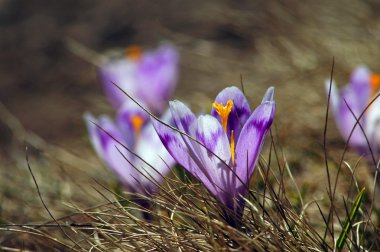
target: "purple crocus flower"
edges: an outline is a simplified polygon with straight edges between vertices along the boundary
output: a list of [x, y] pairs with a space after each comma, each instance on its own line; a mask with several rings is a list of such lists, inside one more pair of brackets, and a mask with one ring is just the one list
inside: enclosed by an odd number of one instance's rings
[[[169, 154], [161, 142], [150, 121], [150, 119], [143, 110], [131, 101], [126, 101], [121, 107], [118, 112], [116, 123], [106, 116], [101, 116], [97, 119], [88, 113], [85, 116], [91, 142], [98, 155], [105, 163], [116, 175], [120, 182], [130, 191], [144, 194], [147, 192], [152, 192], [156, 189], [156, 185], [153, 181], [159, 183], [175, 163], [174, 159]], [[170, 121], [170, 114], [168, 110], [163, 117], [162, 120], [167, 122]]]
[[[366, 135], [374, 155], [379, 157], [380, 137], [380, 99], [376, 99], [367, 110], [359, 122], [363, 129], [363, 132], [358, 124], [355, 126], [359, 117], [379, 91], [380, 85], [380, 76], [373, 74], [364, 66], [358, 66], [353, 72], [349, 82], [342, 90], [338, 90], [334, 81], [332, 82], [330, 99], [331, 103], [331, 108], [333, 112], [337, 126], [343, 138], [347, 141], [353, 129], [354, 130], [348, 144], [359, 152], [359, 153], [364, 155], [369, 154], [369, 148], [365, 137]], [[326, 89], [329, 90], [330, 81], [326, 81]]]
[[105, 92], [112, 105], [117, 109], [129, 98], [115, 86], [115, 84], [130, 95], [140, 100], [151, 110], [158, 113], [162, 113], [166, 107], [166, 103], [173, 92], [177, 82], [179, 66], [179, 54], [176, 48], [170, 45], [165, 44], [152, 51], [148, 51], [143, 53], [139, 47], [131, 47], [127, 49], [127, 56], [121, 59], [111, 60], [107, 62], [100, 67], [100, 77]]
[[268, 89], [260, 105], [252, 113], [244, 94], [236, 87], [229, 87], [220, 92], [212, 106], [211, 115], [202, 115], [197, 118], [181, 101], [170, 101], [170, 108], [176, 128], [185, 134], [180, 133], [156, 121], [152, 122], [161, 140], [173, 158], [195, 177], [202, 182], [209, 191], [222, 203], [237, 214], [241, 214], [244, 203], [243, 197], [247, 195], [249, 182], [255, 168], [262, 145], [272, 123], [275, 112], [275, 103], [273, 99], [274, 87]]

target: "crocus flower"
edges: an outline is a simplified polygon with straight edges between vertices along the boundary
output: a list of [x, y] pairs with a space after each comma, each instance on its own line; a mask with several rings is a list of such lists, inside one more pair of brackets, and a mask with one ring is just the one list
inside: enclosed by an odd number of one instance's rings
[[[143, 110], [131, 101], [126, 101], [120, 108], [116, 119], [116, 123], [106, 116], [101, 116], [97, 119], [88, 113], [84, 116], [87, 124], [90, 140], [94, 148], [98, 155], [115, 174], [122, 184], [130, 191], [144, 194], [148, 192], [153, 192], [156, 188], [156, 183], [159, 183], [175, 163], [173, 159], [162, 144], [151, 123], [149, 118]], [[168, 122], [170, 120], [169, 110], [164, 116], [162, 120]]]
[[170, 108], [175, 125], [181, 133], [166, 126], [157, 121], [152, 122], [161, 140], [173, 158], [195, 177], [202, 182], [207, 189], [222, 203], [236, 213], [241, 213], [245, 201], [241, 198], [248, 193], [248, 186], [256, 165], [263, 143], [272, 123], [275, 112], [275, 103], [273, 99], [274, 88], [268, 89], [260, 105], [252, 112], [243, 93], [237, 87], [230, 87], [221, 91], [212, 105], [211, 115], [202, 115], [197, 118], [186, 105], [177, 100], [170, 102]]
[[177, 83], [179, 66], [179, 53], [172, 45], [165, 44], [153, 51], [142, 52], [140, 48], [135, 46], [127, 48], [126, 52], [127, 56], [120, 59], [113, 59], [108, 61], [100, 67], [99, 71], [102, 84], [105, 92], [110, 102], [115, 108], [119, 108], [128, 98], [116, 85], [133, 97], [141, 101], [152, 111], [158, 113], [162, 113], [166, 106], [167, 101], [170, 97]]
[[[376, 99], [369, 108], [368, 108], [359, 122], [362, 128], [362, 130], [359, 125], [356, 125], [359, 117], [365, 109], [378, 93], [380, 86], [380, 75], [372, 74], [365, 66], [358, 66], [353, 72], [349, 82], [342, 90], [338, 90], [334, 81], [332, 82], [330, 99], [331, 103], [331, 108], [333, 112], [337, 126], [343, 138], [347, 141], [353, 129], [352, 135], [348, 143], [361, 154], [365, 155], [369, 153], [369, 148], [365, 137], [366, 135], [374, 155], [379, 157], [380, 137], [380, 98]], [[330, 81], [326, 81], [326, 89], [329, 90]]]

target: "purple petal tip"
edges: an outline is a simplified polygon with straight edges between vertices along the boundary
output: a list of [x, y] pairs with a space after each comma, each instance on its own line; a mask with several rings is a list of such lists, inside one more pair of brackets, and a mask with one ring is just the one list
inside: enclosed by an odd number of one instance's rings
[[266, 92], [262, 100], [262, 103], [269, 102], [274, 100], [274, 87], [269, 87]]

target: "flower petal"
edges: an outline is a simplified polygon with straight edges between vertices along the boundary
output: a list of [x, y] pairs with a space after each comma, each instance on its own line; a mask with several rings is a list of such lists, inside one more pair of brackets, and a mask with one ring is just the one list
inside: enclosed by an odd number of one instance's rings
[[126, 58], [122, 58], [124, 59], [111, 60], [102, 65], [99, 70], [99, 74], [102, 84], [104, 90], [109, 101], [115, 108], [119, 108], [128, 98], [115, 84], [117, 85], [124, 91], [133, 97], [137, 96], [137, 90], [138, 86], [136, 80], [136, 63], [133, 61]]
[[[341, 97], [337, 114], [337, 125], [340, 130], [342, 135], [345, 140], [347, 140], [356, 123], [355, 117], [359, 118], [360, 114], [364, 111], [365, 107], [362, 106], [356, 90], [352, 89], [350, 86], [346, 86], [341, 92]], [[363, 133], [358, 124], [357, 125], [351, 137], [349, 144], [354, 147], [359, 147], [366, 146], [366, 141]], [[360, 121], [360, 125], [364, 126], [364, 122], [363, 117]]]
[[[211, 151], [219, 157], [219, 159], [223, 160], [224, 162], [229, 163], [231, 158], [231, 155], [229, 141], [226, 134], [223, 129], [220, 123], [216, 118], [209, 115], [201, 115], [197, 121], [197, 126], [195, 134], [196, 134], [196, 139], [200, 142], [204, 144], [207, 149]], [[207, 151], [208, 152], [207, 156], [213, 161], [216, 157]], [[202, 151], [203, 154], [207, 152], [205, 148], [200, 148], [206, 151]], [[215, 161], [218, 163], [220, 161]]]
[[212, 193], [223, 203], [230, 206], [230, 200], [235, 194], [234, 188], [236, 183], [234, 175], [232, 171], [233, 168], [229, 168], [226, 164], [231, 164], [231, 154], [229, 141], [219, 121], [214, 117], [210, 115], [199, 116], [196, 131], [196, 139], [200, 142], [204, 144], [204, 146], [198, 144], [194, 145], [196, 153], [199, 158], [201, 164], [193, 175], [199, 178], [208, 190]]
[[138, 64], [137, 71], [137, 78], [139, 86], [138, 96], [151, 108], [157, 112], [162, 112], [167, 105], [167, 101], [173, 92], [177, 82], [179, 66], [179, 55], [177, 51], [173, 46], [167, 45], [163, 45], [155, 51], [145, 53]]
[[197, 123], [197, 119], [193, 113], [186, 105], [181, 102], [177, 100], [173, 101], [169, 102], [170, 111], [171, 111], [175, 126], [181, 131], [185, 133], [190, 135], [195, 136], [195, 130], [192, 130]]
[[[227, 127], [228, 136], [232, 135], [231, 134], [231, 130], [234, 130], [234, 136], [237, 140], [243, 126], [249, 117], [251, 113], [250, 107], [244, 94], [237, 87], [231, 86], [233, 87], [228, 87], [222, 90], [216, 97], [215, 102], [221, 104], [226, 105], [228, 100], [232, 100], [234, 104], [232, 108], [231, 112], [228, 118]], [[221, 119], [220, 117], [214, 108], [211, 109], [211, 115], [218, 119], [221, 123]]]
[[274, 100], [274, 87], [269, 87], [264, 95], [261, 103], [270, 102]]
[[[169, 105], [175, 125], [179, 131], [184, 133], [187, 135], [181, 134], [177, 134], [181, 137], [184, 144], [191, 156], [194, 162], [202, 169], [203, 169], [202, 165], [198, 159], [197, 149], [199, 148], [199, 143], [194, 141], [196, 134], [196, 128], [198, 127], [198, 123], [196, 117], [188, 107], [181, 102], [177, 100], [169, 102]], [[193, 137], [193, 139], [190, 138]]]
[[353, 86], [366, 86], [369, 84], [370, 80], [371, 73], [369, 69], [366, 66], [362, 65], [360, 66], [358, 66], [352, 73], [350, 77], [350, 84]]
[[380, 154], [380, 97], [378, 97], [372, 104], [368, 109], [366, 116], [366, 124], [365, 131], [370, 142], [372, 149], [373, 152], [379, 156]]
[[[236, 172], [239, 177], [244, 184], [247, 185], [252, 175], [255, 168], [256, 163], [266, 136], [269, 130], [273, 120], [275, 112], [275, 101], [265, 101], [260, 105], [258, 106], [247, 121], [242, 130], [236, 145]], [[241, 188], [241, 194], [245, 195], [245, 188], [243, 185]]]
[[98, 120], [90, 114], [86, 114], [85, 118], [90, 136], [90, 140], [92, 144], [98, 155], [105, 163], [117, 176], [117, 177], [123, 184], [131, 189], [135, 182], [133, 178], [136, 178], [138, 175], [135, 170], [128, 162], [126, 159], [130, 160], [134, 159], [133, 158], [130, 153], [121, 145], [126, 143], [125, 142], [121, 133], [114, 124], [111, 119], [105, 116], [100, 117]]
[[[351, 85], [347, 85], [340, 93], [334, 81], [331, 84], [331, 92], [330, 99], [331, 109], [333, 113], [336, 124], [344, 140], [347, 141], [350, 134], [352, 130], [356, 123], [356, 120], [352, 113], [350, 109], [354, 112], [355, 116], [358, 118], [363, 111], [365, 107], [360, 104], [361, 102], [358, 96], [356, 89], [353, 89]], [[362, 149], [366, 144], [364, 136], [358, 124], [354, 132], [351, 137], [349, 144], [354, 147]], [[330, 81], [326, 81], [325, 84], [327, 92], [328, 92]], [[361, 125], [364, 126], [364, 120], [361, 120]]]
[[[152, 184], [149, 180], [153, 180], [158, 182], [162, 181], [163, 176], [167, 174], [174, 165], [176, 163], [172, 156], [169, 153], [161, 141], [152, 124], [150, 119], [148, 123], [144, 128], [141, 134], [141, 137], [135, 149], [137, 154], [143, 161], [136, 157], [137, 162], [136, 166], [143, 175], [141, 178], [142, 183], [147, 185]], [[169, 123], [170, 117], [162, 119], [165, 123]]]
[[[115, 141], [109, 136], [112, 135], [116, 139], [123, 142], [123, 138], [117, 128], [112, 121], [108, 116], [100, 116], [99, 119], [95, 118], [91, 113], [85, 113], [84, 117], [90, 136], [90, 140], [93, 146], [96, 151], [100, 156], [104, 150], [108, 146], [111, 141]], [[101, 127], [102, 129], [98, 128]]]
[[351, 90], [356, 94], [356, 98], [358, 105], [363, 110], [368, 103], [368, 101], [370, 97], [371, 86], [370, 85], [370, 79], [371, 73], [369, 69], [364, 66], [360, 66], [355, 69], [351, 75], [350, 82], [348, 85]]
[[177, 162], [191, 173], [194, 175], [198, 167], [193, 158], [195, 155], [186, 145], [182, 137], [179, 133], [158, 121], [152, 118], [152, 123], [162, 143], [170, 154]]
[[[335, 82], [333, 79], [331, 82], [331, 86], [330, 99], [331, 109], [333, 112], [335, 117], [338, 116], [339, 105], [341, 98]], [[330, 80], [326, 80], [325, 83], [326, 94], [328, 95], [329, 94], [330, 86]]]
[[90, 113], [88, 112], [86, 112], [83, 117], [84, 120], [86, 124], [89, 135], [89, 138], [92, 145], [94, 149], [99, 156], [103, 149], [102, 138], [99, 133], [98, 130], [97, 126], [93, 123], [97, 123], [98, 120]]

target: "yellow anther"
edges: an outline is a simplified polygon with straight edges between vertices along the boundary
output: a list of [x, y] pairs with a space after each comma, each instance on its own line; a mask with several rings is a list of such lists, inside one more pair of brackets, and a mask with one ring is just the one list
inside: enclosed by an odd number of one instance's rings
[[137, 61], [141, 58], [142, 54], [142, 52], [141, 47], [133, 45], [134, 46], [130, 46], [125, 49], [125, 53], [127, 58], [133, 60], [133, 61]]
[[138, 115], [133, 115], [135, 116], [132, 116], [130, 120], [131, 120], [131, 122], [133, 129], [137, 136], [139, 136], [140, 135], [142, 126], [144, 122], [144, 118]]
[[227, 131], [227, 125], [228, 117], [231, 112], [233, 104], [233, 102], [232, 100], [228, 100], [226, 105], [224, 107], [223, 104], [214, 102], [212, 105], [215, 109], [216, 111], [219, 115], [221, 119], [223, 128], [226, 133]]
[[234, 134], [234, 130], [231, 130], [230, 145], [231, 157], [232, 165], [234, 165], [235, 161], [235, 147]]
[[[224, 107], [223, 104], [214, 102], [212, 105], [213, 106], [220, 117], [222, 122], [222, 126], [225, 132], [227, 133], [227, 124], [229, 115], [232, 111], [233, 101], [229, 99]], [[232, 165], [234, 165], [235, 159], [235, 147], [234, 134], [234, 130], [231, 130], [230, 143], [231, 159]]]
[[370, 78], [371, 91], [372, 95], [376, 94], [376, 93], [380, 88], [380, 75], [374, 74], [372, 74]]

